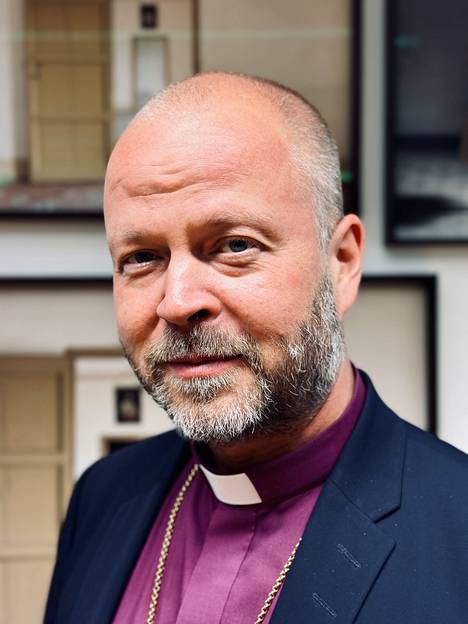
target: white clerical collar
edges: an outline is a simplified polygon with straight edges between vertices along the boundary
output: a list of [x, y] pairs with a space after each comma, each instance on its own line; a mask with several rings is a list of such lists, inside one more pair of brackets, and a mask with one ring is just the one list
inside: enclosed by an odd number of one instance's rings
[[216, 498], [223, 503], [231, 505], [249, 505], [261, 503], [262, 501], [255, 487], [249, 477], [244, 473], [229, 475], [221, 475], [210, 472], [205, 466], [199, 465], [209, 483]]

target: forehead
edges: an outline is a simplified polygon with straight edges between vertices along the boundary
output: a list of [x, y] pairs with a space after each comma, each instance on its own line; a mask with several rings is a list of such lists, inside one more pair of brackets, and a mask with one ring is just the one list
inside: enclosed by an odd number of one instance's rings
[[204, 221], [216, 222], [215, 213], [238, 215], [239, 223], [253, 216], [260, 220], [270, 220], [281, 217], [282, 222], [298, 217], [299, 204], [305, 204], [291, 162], [287, 137], [280, 120], [272, 111], [253, 110], [240, 106], [230, 106], [214, 111], [189, 110], [160, 119], [144, 119], [135, 121], [118, 144], [111, 158], [106, 176], [105, 197], [106, 226], [110, 240], [121, 236], [121, 228], [132, 230], [132, 225], [150, 227], [164, 224], [174, 230], [185, 226], [187, 219], [202, 225]]
[[183, 186], [186, 177], [196, 183], [209, 177], [230, 182], [247, 175], [256, 176], [260, 181], [271, 177], [272, 168], [283, 178], [291, 175], [288, 143], [279, 116], [270, 110], [266, 111], [233, 103], [213, 110], [193, 109], [174, 111], [170, 115], [138, 119], [126, 132], [117, 145], [111, 157], [106, 177], [106, 192], [113, 192], [118, 189], [127, 194], [156, 192], [160, 186], [163, 193], [174, 191]]

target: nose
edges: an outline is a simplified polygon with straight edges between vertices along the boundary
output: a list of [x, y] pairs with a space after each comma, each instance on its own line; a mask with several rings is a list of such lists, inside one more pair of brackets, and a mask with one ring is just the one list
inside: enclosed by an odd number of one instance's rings
[[213, 291], [213, 283], [208, 277], [208, 267], [195, 258], [177, 258], [173, 256], [170, 261], [164, 277], [164, 293], [156, 309], [158, 317], [165, 320], [168, 324], [187, 328], [201, 322], [215, 319], [221, 313], [221, 302]]

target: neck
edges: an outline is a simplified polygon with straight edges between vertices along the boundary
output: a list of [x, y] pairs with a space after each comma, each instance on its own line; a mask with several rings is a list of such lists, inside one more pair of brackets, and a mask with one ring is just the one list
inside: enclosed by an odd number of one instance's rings
[[209, 446], [216, 468], [219, 472], [234, 473], [243, 472], [254, 465], [274, 459], [295, 449], [304, 443], [313, 439], [332, 424], [335, 420], [339, 418], [350, 402], [353, 394], [354, 384], [354, 375], [350, 361], [345, 359], [338, 374], [337, 379], [327, 400], [315, 417], [301, 431], [291, 434], [287, 433], [266, 437], [260, 437], [244, 440], [227, 445], [212, 443]]

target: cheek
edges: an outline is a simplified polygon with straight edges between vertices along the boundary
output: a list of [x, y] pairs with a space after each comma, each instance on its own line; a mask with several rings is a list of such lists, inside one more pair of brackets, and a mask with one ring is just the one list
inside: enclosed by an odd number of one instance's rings
[[114, 301], [118, 331], [121, 340], [128, 349], [133, 353], [137, 351], [142, 343], [144, 342], [154, 326], [154, 308], [150, 305], [150, 301], [141, 293], [129, 291], [121, 288], [116, 288], [114, 292]]
[[274, 335], [278, 336], [288, 334], [295, 325], [301, 322], [307, 317], [313, 295], [313, 283], [311, 275], [301, 270], [297, 271], [290, 270], [285, 272], [278, 271], [267, 278], [263, 277], [251, 280], [249, 284], [243, 284], [237, 288], [225, 289], [223, 296], [232, 316], [241, 320], [242, 327], [256, 336], [268, 338]]

